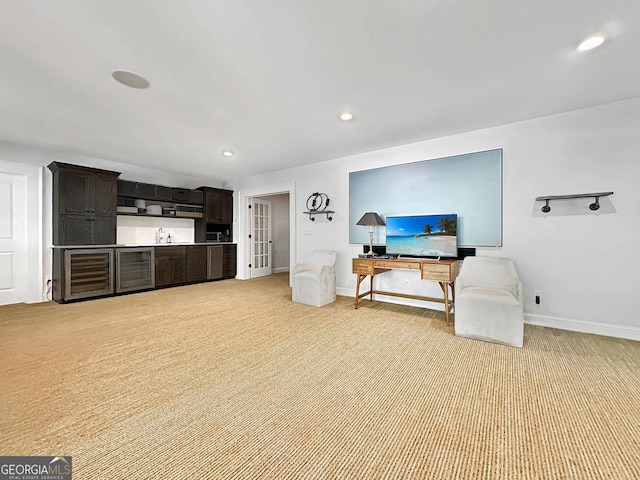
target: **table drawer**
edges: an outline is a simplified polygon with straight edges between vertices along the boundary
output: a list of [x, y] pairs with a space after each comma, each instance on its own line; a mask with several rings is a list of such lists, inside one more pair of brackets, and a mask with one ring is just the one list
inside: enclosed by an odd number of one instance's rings
[[429, 264], [427, 263], [422, 265], [421, 274], [421, 278], [426, 279], [440, 281], [449, 281], [453, 280], [451, 277], [451, 266], [447, 265]]
[[373, 275], [374, 273], [374, 265], [373, 260], [365, 259], [352, 259], [352, 270], [354, 274]]
[[382, 260], [376, 260], [375, 264], [377, 268], [402, 269], [410, 269], [419, 270], [421, 265], [419, 261], [406, 261], [392, 260], [388, 261]]

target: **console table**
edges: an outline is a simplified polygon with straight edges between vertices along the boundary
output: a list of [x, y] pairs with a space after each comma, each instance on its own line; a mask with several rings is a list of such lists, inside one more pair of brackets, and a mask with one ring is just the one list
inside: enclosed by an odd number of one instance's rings
[[[357, 310], [359, 303], [359, 299], [368, 295], [371, 302], [373, 294], [377, 294], [401, 297], [440, 303], [444, 304], [446, 326], [449, 325], [450, 310], [452, 309], [455, 298], [455, 279], [459, 271], [459, 261], [454, 259], [433, 259], [399, 258], [392, 259], [371, 257], [372, 258], [352, 258], [352, 272], [357, 275], [355, 306]], [[395, 269], [420, 270], [421, 279], [426, 280], [437, 281], [443, 291], [444, 298], [436, 298], [403, 293], [375, 290], [373, 285], [375, 276]], [[370, 290], [360, 294], [360, 285], [368, 275], [370, 279]], [[451, 289], [451, 301], [449, 297], [449, 285]]]

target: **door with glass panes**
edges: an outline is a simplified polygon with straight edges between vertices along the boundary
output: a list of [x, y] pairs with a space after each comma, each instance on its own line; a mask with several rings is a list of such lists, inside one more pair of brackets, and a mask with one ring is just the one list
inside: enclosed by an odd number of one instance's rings
[[272, 274], [271, 249], [271, 201], [253, 198], [251, 204], [251, 209], [252, 213], [251, 218], [252, 225], [251, 230], [251, 278], [268, 275]]

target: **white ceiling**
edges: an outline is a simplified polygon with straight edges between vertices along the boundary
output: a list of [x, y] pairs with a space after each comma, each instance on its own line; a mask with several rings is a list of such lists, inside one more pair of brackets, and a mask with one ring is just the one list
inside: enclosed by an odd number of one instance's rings
[[[264, 172], [586, 107], [640, 95], [640, 0], [631, 0], [268, 0], [0, 0], [0, 140], [113, 160], [176, 173], [207, 175], [225, 180], [241, 175]], [[138, 72], [152, 84], [147, 90], [130, 89], [114, 81], [110, 73], [118, 69]], [[608, 43], [592, 52], [578, 53], [574, 47], [594, 31], [608, 34]], [[337, 119], [342, 110], [351, 110], [356, 117], [348, 124]], [[232, 158], [223, 158], [220, 152], [227, 147], [236, 152]]]

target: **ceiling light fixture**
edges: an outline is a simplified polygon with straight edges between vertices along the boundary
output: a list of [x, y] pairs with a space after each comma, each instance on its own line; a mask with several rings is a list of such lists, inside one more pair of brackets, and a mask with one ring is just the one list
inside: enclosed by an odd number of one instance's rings
[[603, 34], [598, 34], [589, 37], [584, 40], [578, 47], [578, 51], [588, 51], [594, 49], [598, 47], [604, 43], [606, 38]]
[[222, 151], [222, 155], [226, 157], [229, 157], [233, 156], [233, 152], [231, 150], [227, 149]]
[[145, 89], [149, 87], [150, 83], [143, 77], [133, 72], [126, 71], [122, 70], [117, 70], [112, 72], [112, 76], [115, 80], [124, 85], [132, 88], [141, 89]]
[[353, 116], [353, 114], [349, 112], [344, 112], [340, 115], [340, 119], [344, 121], [347, 121], [352, 120]]

